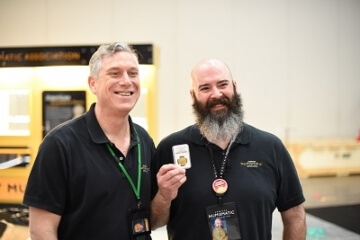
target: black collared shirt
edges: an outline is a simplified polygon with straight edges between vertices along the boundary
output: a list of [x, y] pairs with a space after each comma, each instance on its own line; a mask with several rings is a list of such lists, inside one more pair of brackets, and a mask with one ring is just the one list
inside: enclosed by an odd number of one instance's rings
[[[106, 147], [106, 143], [111, 144], [101, 128], [95, 116], [93, 104], [87, 113], [76, 119], [67, 122], [57, 127], [46, 136], [41, 144], [35, 161], [30, 174], [23, 201], [24, 205], [40, 208], [61, 216], [58, 232], [59, 240], [84, 239], [131, 239], [128, 217], [129, 210], [136, 208], [137, 204], [135, 195], [127, 179]], [[142, 170], [141, 193], [141, 201], [144, 207], [149, 207], [150, 201], [150, 161], [155, 149], [154, 142], [144, 129], [131, 121], [129, 116], [129, 121], [131, 128], [131, 145], [123, 164], [135, 182], [137, 182], [138, 156], [137, 141], [133, 131], [135, 127], [138, 134], [141, 147], [141, 166]], [[124, 157], [118, 149], [116, 153], [118, 157]]]
[[[228, 182], [228, 189], [222, 199], [222, 203], [232, 202], [236, 204], [241, 235], [242, 239], [262, 240], [271, 239], [272, 219], [272, 213], [276, 208], [281, 212], [305, 202], [300, 183], [292, 160], [282, 142], [275, 136], [245, 124], [243, 130], [237, 136], [229, 152], [223, 178]], [[206, 207], [218, 204], [218, 199], [212, 188], [212, 184], [215, 179], [212, 160], [216, 163], [222, 160], [226, 151], [213, 144], [209, 143], [200, 133], [199, 129], [196, 125], [192, 125], [163, 139], [158, 145], [152, 163], [152, 196], [154, 197], [158, 188], [156, 181], [156, 173], [162, 165], [173, 161], [172, 146], [182, 144], [188, 144], [190, 149], [191, 167], [186, 170], [187, 181], [179, 188], [178, 195], [172, 202], [170, 212], [170, 219], [167, 225], [169, 240], [212, 240], [206, 213]]]

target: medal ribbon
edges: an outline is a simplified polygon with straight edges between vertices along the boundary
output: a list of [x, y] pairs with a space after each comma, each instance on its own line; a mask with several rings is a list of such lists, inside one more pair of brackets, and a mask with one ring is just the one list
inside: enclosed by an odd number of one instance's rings
[[123, 164], [119, 161], [110, 145], [107, 142], [106, 145], [109, 151], [114, 158], [115, 160], [118, 164], [120, 168], [126, 177], [138, 201], [138, 207], [140, 208], [140, 198], [141, 178], [141, 147], [139, 138], [137, 133], [135, 127], [134, 128], [137, 140], [138, 158], [138, 169], [137, 188], [134, 183], [134, 182], [125, 168]]

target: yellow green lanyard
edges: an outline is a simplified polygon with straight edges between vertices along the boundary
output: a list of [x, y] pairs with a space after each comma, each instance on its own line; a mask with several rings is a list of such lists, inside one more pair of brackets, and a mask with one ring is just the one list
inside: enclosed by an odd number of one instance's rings
[[137, 188], [135, 185], [132, 179], [122, 163], [118, 160], [113, 150], [109, 144], [107, 142], [106, 145], [107, 147], [112, 156], [114, 157], [120, 168], [126, 177], [133, 190], [136, 197], [138, 201], [138, 206], [140, 209], [140, 203], [141, 205], [140, 199], [141, 179], [141, 147], [139, 138], [135, 128], [134, 128], [137, 140], [138, 158], [138, 171]]

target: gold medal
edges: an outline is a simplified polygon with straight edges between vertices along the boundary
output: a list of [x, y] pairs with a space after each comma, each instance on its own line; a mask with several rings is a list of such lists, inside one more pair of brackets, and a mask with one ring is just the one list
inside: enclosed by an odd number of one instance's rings
[[212, 187], [214, 191], [217, 195], [222, 195], [226, 192], [228, 188], [228, 184], [227, 183], [224, 179], [220, 178], [218, 178], [213, 181]]

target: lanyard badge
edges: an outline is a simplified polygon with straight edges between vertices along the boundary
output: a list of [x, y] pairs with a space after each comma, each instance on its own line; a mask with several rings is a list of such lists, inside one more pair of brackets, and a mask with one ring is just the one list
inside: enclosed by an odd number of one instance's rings
[[151, 231], [150, 224], [149, 220], [150, 218], [149, 210], [144, 208], [136, 208], [138, 209], [131, 210], [129, 213], [129, 226], [131, 226], [130, 233], [135, 239], [143, 239], [138, 236], [149, 235], [150, 235]]
[[206, 207], [207, 216], [210, 232], [212, 239], [223, 239], [236, 240], [241, 239], [240, 229], [237, 212], [236, 204], [233, 202], [222, 203], [222, 196], [227, 192], [228, 188], [228, 184], [223, 177], [224, 176], [225, 168], [230, 149], [235, 140], [236, 134], [232, 137], [227, 148], [223, 159], [221, 163], [220, 169], [218, 172], [213, 158], [211, 148], [210, 151], [212, 157], [212, 161], [214, 174], [215, 179], [212, 184], [212, 188], [216, 195], [218, 199], [218, 204]]
[[135, 128], [134, 128], [137, 140], [138, 160], [138, 172], [137, 181], [136, 185], [124, 166], [118, 159], [115, 154], [115, 153], [111, 147], [107, 142], [106, 145], [109, 151], [126, 177], [136, 197], [137, 201], [137, 208], [129, 211], [129, 219], [130, 233], [135, 239], [139, 240], [144, 239], [143, 235], [148, 235], [151, 233], [150, 222], [149, 223], [150, 215], [149, 210], [141, 206], [140, 190], [141, 188], [141, 178], [142, 174], [141, 169], [141, 147], [139, 138]]
[[208, 220], [209, 228], [212, 239], [223, 239], [236, 240], [241, 239], [240, 229], [239, 227], [237, 211], [235, 203], [231, 202], [228, 203], [220, 204], [206, 207], [207, 218]]

